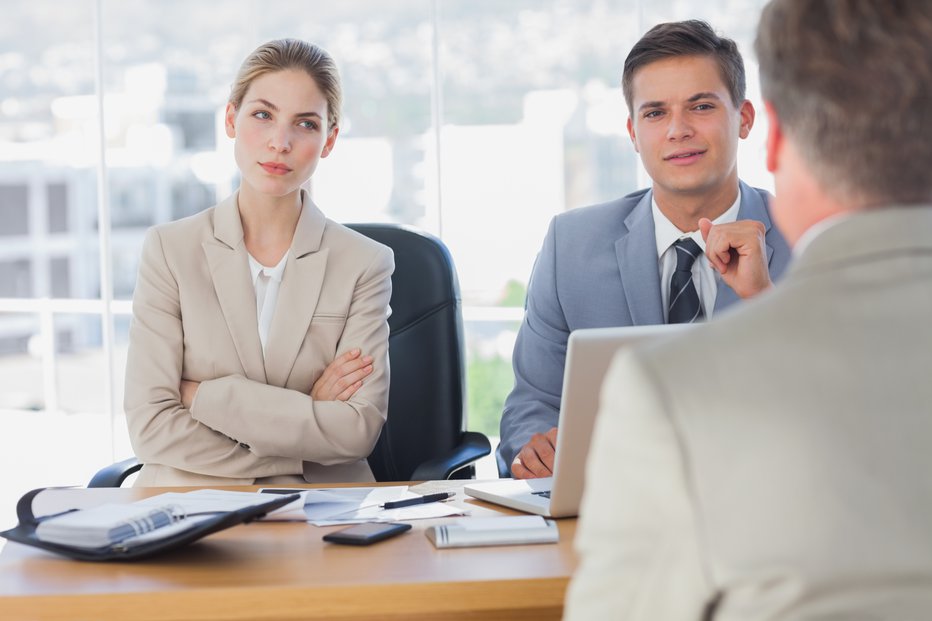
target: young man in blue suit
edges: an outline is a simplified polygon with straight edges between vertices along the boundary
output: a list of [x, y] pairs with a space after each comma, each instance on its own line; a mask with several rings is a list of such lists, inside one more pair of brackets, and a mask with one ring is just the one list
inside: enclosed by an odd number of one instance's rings
[[714, 33], [707, 23], [694, 20], [656, 25], [635, 45], [625, 61], [622, 84], [629, 111], [628, 130], [633, 144], [652, 180], [652, 187], [604, 204], [569, 211], [554, 217], [536, 262], [529, 286], [525, 319], [519, 332], [512, 359], [517, 383], [505, 403], [498, 456], [500, 473], [520, 478], [551, 476], [567, 341], [572, 329], [689, 322], [711, 317], [733, 303], [767, 289], [784, 270], [791, 253], [771, 221], [767, 193], [740, 182], [737, 172], [737, 147], [754, 126], [755, 110], [745, 96], [744, 63], [735, 43]]
[[774, 221], [793, 248], [793, 262], [775, 288], [717, 320], [676, 337], [631, 348], [617, 358], [606, 375], [587, 468], [586, 485], [575, 542], [579, 563], [568, 590], [564, 620], [875, 621], [932, 620], [932, 328], [932, 105], [932, 2], [911, 0], [772, 0], [763, 10], [755, 44], [768, 129], [766, 162], [775, 179]]

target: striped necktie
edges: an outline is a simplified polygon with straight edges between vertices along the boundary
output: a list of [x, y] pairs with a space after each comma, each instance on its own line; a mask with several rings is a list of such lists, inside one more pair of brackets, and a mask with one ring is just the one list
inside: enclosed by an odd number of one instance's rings
[[690, 238], [683, 238], [673, 244], [677, 260], [676, 267], [671, 277], [668, 314], [668, 323], [691, 323], [704, 317], [698, 294], [693, 279], [691, 269], [701, 250], [697, 243]]

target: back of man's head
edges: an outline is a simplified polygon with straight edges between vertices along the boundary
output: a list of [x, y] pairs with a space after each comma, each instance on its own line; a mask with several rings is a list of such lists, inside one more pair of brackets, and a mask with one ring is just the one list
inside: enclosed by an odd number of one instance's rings
[[631, 114], [633, 105], [633, 84], [634, 76], [640, 68], [653, 62], [677, 57], [696, 56], [709, 56], [716, 61], [723, 81], [736, 109], [745, 101], [746, 83], [744, 63], [736, 44], [733, 40], [718, 36], [706, 22], [697, 20], [663, 23], [654, 26], [635, 44], [625, 60], [622, 79], [623, 93]]
[[764, 9], [755, 46], [759, 62], [763, 96], [773, 107], [785, 135], [794, 142], [820, 188], [835, 199], [856, 207], [932, 202], [932, 3], [927, 0], [774, 0]]

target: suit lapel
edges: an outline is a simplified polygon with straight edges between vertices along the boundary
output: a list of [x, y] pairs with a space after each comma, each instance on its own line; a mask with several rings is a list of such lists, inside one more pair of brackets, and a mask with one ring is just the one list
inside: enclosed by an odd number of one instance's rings
[[652, 193], [647, 191], [624, 221], [627, 230], [615, 243], [616, 257], [618, 262], [623, 290], [633, 325], [643, 325], [664, 323], [660, 287], [659, 265], [656, 246], [656, 237], [651, 209]]
[[299, 351], [305, 339], [321, 293], [329, 253], [328, 249], [320, 249], [326, 218], [302, 190], [303, 206], [287, 261], [279, 291], [275, 314], [272, 321], [266, 349], [265, 368], [269, 385], [285, 386]]
[[242, 366], [248, 379], [265, 383], [266, 379], [260, 340], [259, 340], [254, 288], [250, 280], [250, 272], [237, 203], [238, 192], [217, 205], [214, 211], [214, 240], [204, 242], [203, 247], [207, 260], [213, 285], [225, 320]]
[[[771, 231], [773, 227], [767, 207], [761, 194], [756, 190], [739, 181], [739, 185], [741, 193], [741, 202], [737, 216], [737, 220], [756, 220], [765, 225], [765, 247], [768, 268], [770, 268], [774, 250], [770, 240]], [[719, 287], [716, 295], [715, 312], [725, 308], [738, 301], [739, 297], [734, 290], [719, 279]]]

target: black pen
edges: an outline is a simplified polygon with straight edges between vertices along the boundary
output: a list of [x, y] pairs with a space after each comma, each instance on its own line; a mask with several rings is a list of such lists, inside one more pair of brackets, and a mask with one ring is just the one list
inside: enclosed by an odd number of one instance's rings
[[382, 506], [383, 509], [392, 509], [405, 507], [415, 505], [422, 504], [445, 501], [455, 496], [457, 492], [443, 492], [441, 493], [430, 494], [419, 497], [385, 502]]

